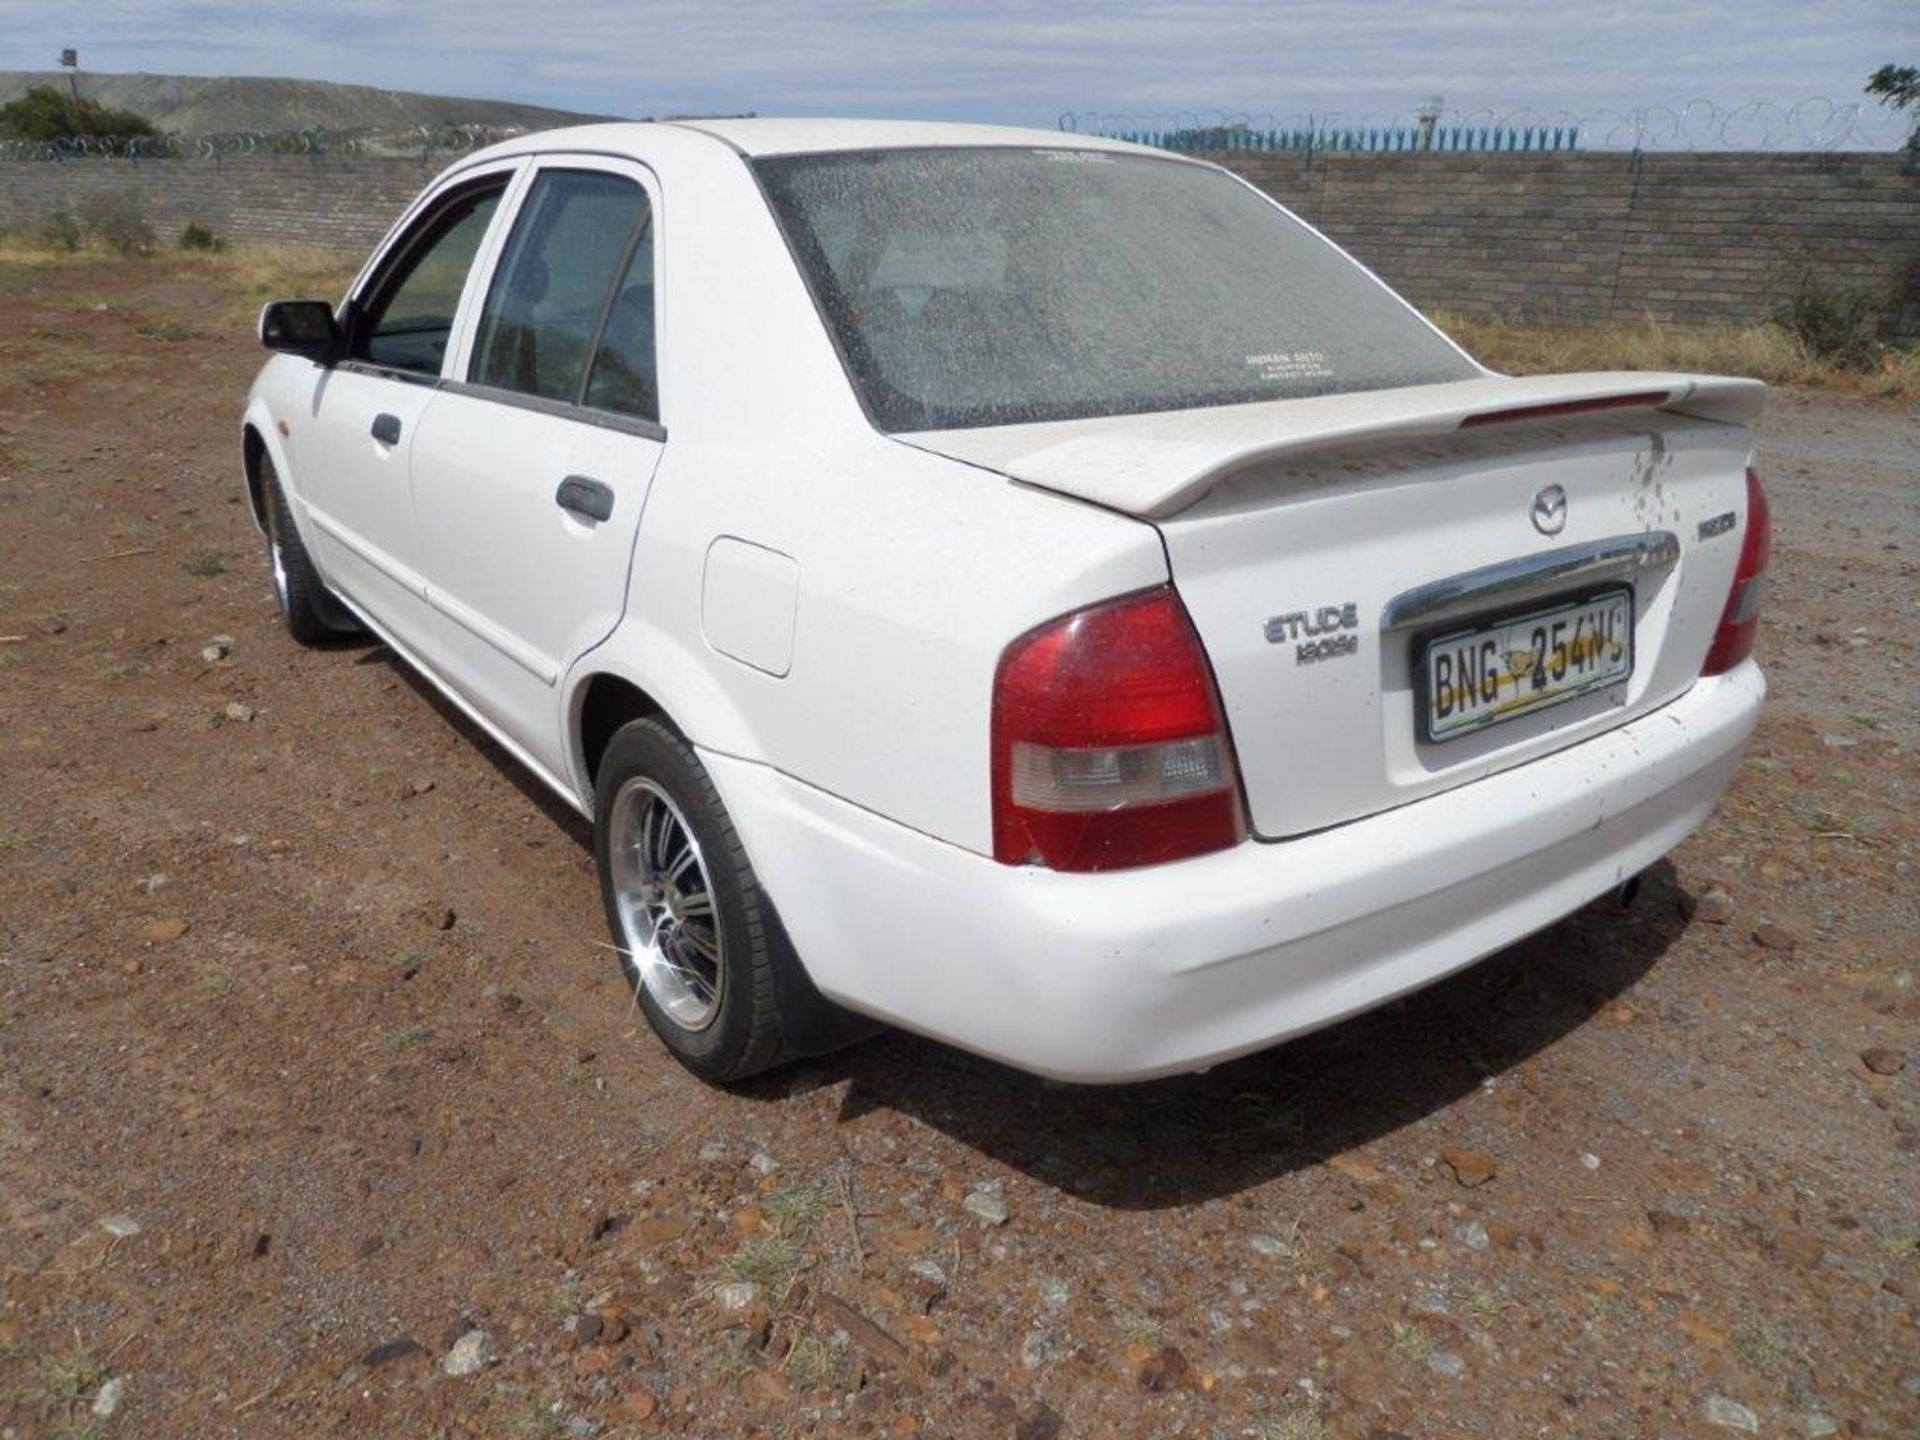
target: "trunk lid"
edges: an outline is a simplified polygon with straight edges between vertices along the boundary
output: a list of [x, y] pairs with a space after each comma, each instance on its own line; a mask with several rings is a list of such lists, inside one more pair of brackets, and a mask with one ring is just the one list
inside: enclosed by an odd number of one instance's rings
[[[1624, 374], [1477, 380], [1399, 390], [1193, 411], [908, 436], [908, 442], [1154, 522], [1164, 538], [1172, 577], [1207, 648], [1231, 727], [1256, 835], [1275, 839], [1342, 823], [1505, 769], [1645, 714], [1683, 693], [1697, 677], [1734, 575], [1746, 502], [1744, 474], [1764, 387], [1752, 381], [1670, 375]], [[1423, 738], [1419, 656], [1424, 642], [1619, 588], [1631, 592], [1632, 674], [1560, 703], [1440, 740]], [[1565, 500], [1558, 513], [1533, 520], [1536, 500], [1556, 486]]]

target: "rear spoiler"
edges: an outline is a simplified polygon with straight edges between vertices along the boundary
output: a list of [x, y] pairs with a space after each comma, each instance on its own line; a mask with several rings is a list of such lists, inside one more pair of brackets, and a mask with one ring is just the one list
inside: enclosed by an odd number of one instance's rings
[[1166, 518], [1195, 503], [1226, 476], [1241, 469], [1338, 451], [1436, 440], [1470, 430], [1510, 423], [1542, 422], [1593, 412], [1646, 408], [1735, 426], [1750, 423], [1764, 407], [1765, 384], [1740, 378], [1637, 372], [1606, 372], [1517, 378], [1492, 376], [1459, 382], [1215, 408], [903, 436], [910, 443], [994, 469], [1011, 477], [1144, 518]]

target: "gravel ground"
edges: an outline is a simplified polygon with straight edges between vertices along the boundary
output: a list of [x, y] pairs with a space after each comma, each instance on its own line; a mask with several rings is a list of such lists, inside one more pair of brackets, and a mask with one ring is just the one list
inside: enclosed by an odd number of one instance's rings
[[1914, 957], [1920, 424], [1896, 408], [1807, 394], [1780, 395], [1761, 431], [1779, 527], [1763, 652], [1775, 697], [1721, 814], [1650, 875], [1636, 908], [1600, 903], [1445, 984], [1303, 1042], [1191, 1078], [1111, 1091], [1060, 1088], [900, 1035], [723, 1094], [701, 1087], [663, 1057], [632, 1011], [605, 949], [585, 830], [376, 646], [301, 652], [280, 631], [235, 476], [238, 402], [256, 360], [203, 271], [176, 265], [26, 267], [0, 260], [0, 1294], [0, 1425], [7, 1436], [581, 1436], [1590, 1437], [1920, 1434], [1920, 1006]]

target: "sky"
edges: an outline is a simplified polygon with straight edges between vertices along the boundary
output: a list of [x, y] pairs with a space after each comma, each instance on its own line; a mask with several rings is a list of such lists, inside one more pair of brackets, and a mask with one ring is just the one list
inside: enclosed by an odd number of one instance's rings
[[86, 70], [285, 76], [503, 99], [630, 116], [682, 113], [843, 114], [983, 120], [1055, 126], [1063, 115], [1160, 117], [1176, 113], [1292, 117], [1336, 113], [1351, 122], [1409, 116], [1430, 95], [1457, 113], [1569, 112], [1578, 115], [1710, 101], [1723, 108], [1816, 101], [1798, 114], [1805, 127], [1824, 123], [1823, 101], [1846, 107], [1867, 103], [1889, 143], [1902, 132], [1860, 94], [1866, 76], [1882, 63], [1920, 64], [1920, 0], [1395, 0], [1164, 0], [1151, 4], [969, 0], [855, 4], [840, 0], [600, 0], [539, 5], [520, 0], [247, 0], [0, 0], [0, 69], [51, 69], [62, 46], [77, 46]]

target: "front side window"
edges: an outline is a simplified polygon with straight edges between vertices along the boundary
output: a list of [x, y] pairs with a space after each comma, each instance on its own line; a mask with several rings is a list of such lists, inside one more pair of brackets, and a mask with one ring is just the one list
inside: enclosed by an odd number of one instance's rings
[[548, 170], [541, 173], [529, 190], [493, 280], [477, 329], [470, 378], [475, 383], [556, 402], [593, 404], [631, 414], [643, 403], [652, 419], [652, 278], [650, 209], [645, 191], [631, 180], [595, 171]]
[[507, 182], [503, 176], [459, 193], [422, 220], [400, 246], [397, 260], [376, 280], [357, 327], [353, 354], [373, 364], [434, 376], [440, 372], [464, 284]]
[[1473, 378], [1480, 371], [1353, 261], [1231, 176], [1189, 162], [1098, 151], [975, 147], [837, 152], [761, 159], [754, 165], [845, 357], [851, 379], [880, 429], [910, 431], [1183, 409]]

